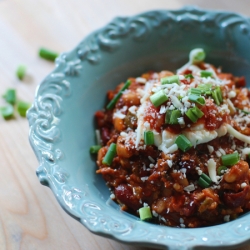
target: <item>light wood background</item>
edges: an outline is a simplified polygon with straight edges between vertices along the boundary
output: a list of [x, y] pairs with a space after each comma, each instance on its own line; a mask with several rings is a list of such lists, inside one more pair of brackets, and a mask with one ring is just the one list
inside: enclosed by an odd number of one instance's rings
[[[229, 10], [235, 11], [250, 16], [250, 2], [246, 0], [213, 0], [207, 1], [195, 0], [84, 0], [0, 0], [0, 97], [8, 87], [17, 88], [19, 99], [32, 102], [36, 87], [49, 72], [54, 68], [54, 64], [43, 60], [36, 55], [40, 46], [44, 46], [59, 52], [71, 50], [80, 40], [93, 30], [103, 26], [117, 16], [132, 15], [149, 9], [176, 9], [188, 5], [196, 5], [203, 8]], [[66, 214], [60, 207], [49, 189], [40, 184], [35, 173], [38, 163], [28, 141], [28, 123], [26, 119], [17, 116], [14, 120], [6, 121], [0, 118], [0, 249], [49, 249], [76, 250], [80, 249], [95, 250], [140, 250], [144, 248], [137, 248], [106, 239], [92, 234], [79, 223]], [[29, 77], [22, 82], [18, 81], [15, 76], [15, 70], [19, 64], [27, 64]], [[250, 250], [250, 245], [240, 249]], [[0, 100], [0, 106], [4, 102]]]

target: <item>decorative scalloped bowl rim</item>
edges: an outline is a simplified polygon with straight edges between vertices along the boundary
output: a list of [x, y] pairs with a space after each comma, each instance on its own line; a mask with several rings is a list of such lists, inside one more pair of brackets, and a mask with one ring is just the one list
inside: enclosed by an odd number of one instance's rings
[[[100, 194], [94, 196], [93, 182], [85, 183], [83, 188], [77, 188], [74, 184], [75, 179], [68, 172], [66, 166], [70, 167], [71, 163], [64, 155], [65, 151], [60, 149], [60, 141], [66, 140], [67, 136], [61, 131], [60, 123], [68, 110], [64, 104], [74, 91], [73, 86], [78, 86], [77, 80], [84, 69], [86, 74], [86, 68], [97, 67], [106, 55], [115, 56], [116, 51], [122, 51], [121, 44], [130, 43], [130, 38], [137, 43], [143, 43], [147, 37], [149, 30], [159, 30], [169, 23], [173, 25], [180, 23], [185, 31], [195, 23], [205, 23], [204, 36], [213, 34], [214, 24], [218, 26], [233, 42], [227, 46], [233, 46], [235, 41], [228, 31], [238, 29], [249, 42], [250, 32], [250, 24], [249, 19], [234, 13], [225, 12], [205, 11], [190, 6], [179, 10], [169, 11], [164, 10], [147, 12], [131, 17], [117, 18], [103, 28], [94, 32], [87, 37], [71, 52], [61, 54], [57, 60], [55, 69], [38, 87], [33, 104], [27, 114], [30, 126], [30, 132], [29, 137], [31, 145], [39, 161], [39, 167], [36, 172], [41, 183], [50, 187], [62, 208], [71, 216], [79, 221], [93, 233], [134, 245], [168, 249], [192, 249], [201, 247], [230, 248], [250, 242], [250, 214], [244, 215], [234, 221], [215, 226], [195, 229], [171, 228], [143, 222], [133, 216], [120, 212], [117, 208], [112, 210], [115, 216], [110, 215], [110, 207]], [[241, 55], [249, 64], [250, 59]]]

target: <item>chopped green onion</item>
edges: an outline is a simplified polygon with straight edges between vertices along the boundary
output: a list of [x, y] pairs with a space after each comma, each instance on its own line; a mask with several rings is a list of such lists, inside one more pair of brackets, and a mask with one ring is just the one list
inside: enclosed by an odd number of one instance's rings
[[205, 188], [209, 187], [212, 182], [212, 181], [209, 176], [205, 175], [207, 174], [202, 173], [198, 180], [198, 184], [202, 187]]
[[164, 102], [168, 100], [168, 98], [164, 91], [165, 90], [161, 90], [157, 92], [150, 96], [150, 99], [152, 103], [155, 107], [157, 107], [164, 103]]
[[17, 104], [17, 110], [19, 114], [23, 117], [26, 117], [26, 113], [29, 108], [30, 108], [31, 104], [27, 102], [21, 101], [20, 100]]
[[179, 77], [178, 75], [173, 75], [171, 76], [166, 77], [162, 78], [161, 79], [161, 83], [162, 85], [167, 84], [171, 84], [175, 83], [180, 84]]
[[106, 108], [109, 110], [114, 108], [115, 106], [115, 105], [121, 96], [124, 90], [125, 90], [130, 86], [131, 82], [130, 80], [127, 80], [123, 87], [122, 88], [114, 97], [108, 104]]
[[224, 155], [221, 157], [222, 163], [223, 165], [228, 166], [232, 166], [239, 162], [239, 156], [238, 152], [235, 152], [235, 153]]
[[152, 218], [152, 214], [150, 208], [151, 207], [143, 207], [139, 209], [139, 213], [141, 221], [142, 220], [147, 220]]
[[59, 54], [55, 52], [45, 48], [40, 48], [39, 52], [39, 56], [44, 59], [51, 61], [55, 61], [55, 60], [59, 55]]
[[204, 114], [199, 108], [195, 107], [191, 108], [191, 109], [194, 115], [195, 113], [196, 117], [201, 118]]
[[144, 141], [146, 145], [153, 145], [154, 143], [154, 133], [151, 131], [145, 131], [144, 134]]
[[179, 110], [173, 110], [171, 114], [171, 115], [170, 119], [169, 124], [179, 124], [178, 121], [178, 117], [179, 119], [181, 115], [181, 111]]
[[167, 110], [166, 112], [165, 119], [165, 123], [167, 124], [171, 123], [170, 122], [171, 115], [173, 110]]
[[[212, 96], [214, 100], [217, 105], [220, 105], [221, 103], [223, 101], [222, 98], [222, 96], [220, 88], [219, 89], [217, 88], [213, 90], [212, 91]], [[222, 100], [221, 102], [220, 100], [221, 100]]]
[[189, 109], [185, 112], [185, 113], [188, 118], [194, 123], [205, 114], [199, 109], [200, 108], [194, 107]]
[[[226, 166], [220, 166], [217, 170], [217, 174], [220, 175], [222, 175], [224, 171], [228, 169]], [[222, 171], [223, 171], [223, 172], [222, 173]]]
[[211, 184], [212, 182], [212, 181], [210, 177], [204, 173], [202, 173], [200, 177], [204, 179], [207, 183]]
[[192, 74], [188, 74], [184, 76], [187, 80], [188, 78], [193, 79], [194, 78]]
[[205, 84], [201, 84], [197, 86], [197, 89], [200, 89], [203, 95], [204, 94], [210, 95], [211, 93], [212, 84], [207, 83]]
[[193, 114], [192, 109], [188, 109], [185, 113], [188, 118], [194, 123], [198, 120], [198, 119], [194, 113]]
[[192, 50], [191, 49], [189, 56], [190, 63], [195, 64], [197, 64], [203, 61], [204, 61], [206, 55], [203, 49], [201, 48], [197, 48]]
[[97, 154], [99, 150], [100, 150], [102, 146], [98, 145], [94, 145], [90, 147], [90, 153], [93, 154]]
[[200, 105], [204, 105], [205, 103], [205, 99], [202, 97], [195, 94], [192, 94], [188, 96], [189, 100], [196, 103]]
[[200, 71], [200, 76], [203, 77], [208, 78], [206, 77], [211, 77], [212, 76], [212, 72], [208, 71]]
[[6, 101], [7, 102], [13, 105], [16, 103], [16, 90], [14, 89], [7, 89], [7, 90], [3, 97]]
[[218, 85], [216, 88], [218, 98], [221, 104], [223, 101], [223, 97], [221, 89]]
[[18, 79], [23, 80], [24, 76], [25, 78], [26, 72], [26, 66], [23, 65], [19, 65], [16, 71], [16, 77], [17, 75]]
[[14, 107], [12, 105], [8, 105], [4, 107], [1, 107], [0, 111], [1, 110], [2, 117], [7, 120], [13, 117], [14, 115]]
[[114, 157], [115, 157], [116, 153], [116, 145], [115, 143], [111, 143], [107, 152], [105, 156], [102, 161], [102, 163], [107, 165], [111, 165], [112, 162]]
[[200, 96], [202, 92], [200, 89], [196, 88], [190, 88], [189, 91], [190, 94], [196, 95]]
[[184, 152], [185, 152], [191, 148], [193, 146], [191, 142], [182, 134], [181, 134], [176, 138], [175, 142], [177, 145], [179, 149], [180, 149]]
[[243, 110], [238, 108], [235, 109], [245, 114], [250, 114], [250, 112], [248, 111]]

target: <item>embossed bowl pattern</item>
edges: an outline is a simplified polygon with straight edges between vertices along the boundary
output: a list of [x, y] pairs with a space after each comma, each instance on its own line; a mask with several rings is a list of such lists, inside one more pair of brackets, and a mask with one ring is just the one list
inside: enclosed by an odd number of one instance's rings
[[142, 222], [137, 218], [125, 212], [121, 212], [119, 206], [109, 198], [109, 191], [101, 177], [95, 174], [96, 167], [95, 160], [89, 155], [89, 147], [95, 142], [93, 113], [104, 106], [105, 102], [106, 91], [113, 88], [119, 83], [131, 76], [137, 76], [148, 70], [176, 69], [186, 62], [190, 50], [197, 47], [203, 47], [207, 54], [207, 61], [218, 66], [222, 66], [224, 71], [232, 72], [236, 75], [245, 75], [248, 82], [250, 82], [250, 19], [234, 13], [201, 10], [193, 7], [186, 7], [179, 10], [169, 11], [165, 10], [151, 11], [130, 17], [123, 17], [115, 18], [111, 23], [87, 36], [70, 52], [61, 54], [56, 61], [56, 66], [53, 72], [47, 76], [37, 89], [34, 102], [27, 115], [30, 126], [29, 140], [39, 161], [37, 175], [41, 183], [50, 187], [61, 206], [67, 213], [79, 221], [93, 233], [134, 245], [165, 249], [197, 249], [201, 247], [230, 248], [250, 242], [250, 212], [235, 220], [221, 225], [196, 229], [172, 228]]

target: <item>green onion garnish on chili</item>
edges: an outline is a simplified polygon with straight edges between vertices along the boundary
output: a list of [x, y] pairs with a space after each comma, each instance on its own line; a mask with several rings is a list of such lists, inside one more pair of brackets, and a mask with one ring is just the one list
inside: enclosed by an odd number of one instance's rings
[[167, 84], [171, 84], [175, 83], [180, 84], [179, 76], [177, 75], [173, 75], [171, 76], [166, 77], [162, 78], [161, 79], [161, 83], [162, 85]]
[[228, 168], [225, 166], [220, 166], [217, 170], [217, 174], [220, 175], [222, 175]]
[[203, 62], [206, 56], [205, 51], [201, 48], [197, 48], [192, 50], [191, 50], [189, 55], [189, 59], [192, 64], [197, 64], [202, 62], [202, 60]]
[[154, 133], [151, 131], [145, 131], [144, 134], [144, 141], [146, 145], [153, 145], [154, 143]]
[[187, 79], [193, 79], [194, 78], [192, 74], [187, 74], [183, 76]]
[[176, 145], [177, 143], [178, 148], [182, 150], [184, 152], [185, 152], [190, 149], [193, 145], [192, 144], [185, 135], [181, 134], [176, 138], [175, 143]]
[[121, 89], [115, 96], [108, 104], [108, 105], [105, 107], [109, 110], [114, 108], [115, 106], [115, 105], [122, 95], [124, 90], [128, 89], [131, 84], [131, 81], [129, 80], [127, 80], [123, 87]]
[[200, 96], [202, 93], [202, 91], [200, 89], [196, 88], [190, 88], [189, 93], [191, 94]]
[[217, 105], [220, 105], [223, 101], [222, 93], [220, 87], [216, 87], [216, 88], [212, 90], [212, 97]]
[[165, 119], [165, 123], [167, 124], [171, 123], [170, 122], [171, 115], [173, 110], [167, 110], [166, 112]]
[[198, 184], [202, 187], [205, 188], [209, 187], [212, 182], [212, 181], [209, 176], [205, 175], [207, 174], [202, 173], [198, 180]]
[[179, 124], [178, 121], [178, 117], [179, 119], [181, 115], [181, 111], [179, 110], [173, 110], [171, 114], [169, 124]]
[[250, 114], [250, 112], [248, 111], [243, 110], [238, 108], [235, 109], [245, 114]]
[[185, 112], [185, 113], [188, 118], [194, 123], [205, 114], [199, 109], [200, 108], [194, 107], [189, 109]]
[[221, 104], [223, 101], [223, 97], [221, 89], [219, 86], [216, 87], [218, 98]]
[[164, 103], [164, 102], [168, 100], [168, 98], [164, 91], [165, 90], [161, 90], [157, 92], [150, 96], [150, 99], [152, 103], [155, 107], [157, 107]]
[[102, 161], [102, 163], [107, 165], [111, 165], [113, 160], [116, 155], [116, 145], [115, 143], [111, 143], [107, 152]]
[[212, 72], [208, 71], [200, 71], [200, 76], [203, 77], [208, 78], [206, 77], [211, 77], [212, 76]]
[[152, 218], [152, 215], [150, 207], [143, 207], [139, 209], [139, 213], [141, 221], [142, 220], [147, 220]]
[[99, 150], [100, 150], [102, 146], [98, 145], [94, 145], [89, 148], [91, 149], [89, 149], [91, 154], [97, 154]]
[[188, 96], [189, 100], [196, 103], [200, 105], [204, 105], [205, 103], [205, 99], [201, 96], [194, 94], [192, 94]]
[[232, 166], [239, 162], [239, 156], [238, 152], [235, 152], [235, 153], [224, 155], [221, 157], [222, 163], [223, 165], [228, 166]]
[[58, 53], [50, 50], [46, 48], [40, 48], [39, 51], [39, 56], [44, 59], [51, 61], [55, 61], [55, 60], [59, 55]]
[[201, 90], [202, 95], [203, 94], [210, 95], [211, 94], [212, 84], [208, 83], [204, 84], [201, 84], [197, 86], [197, 89]]

